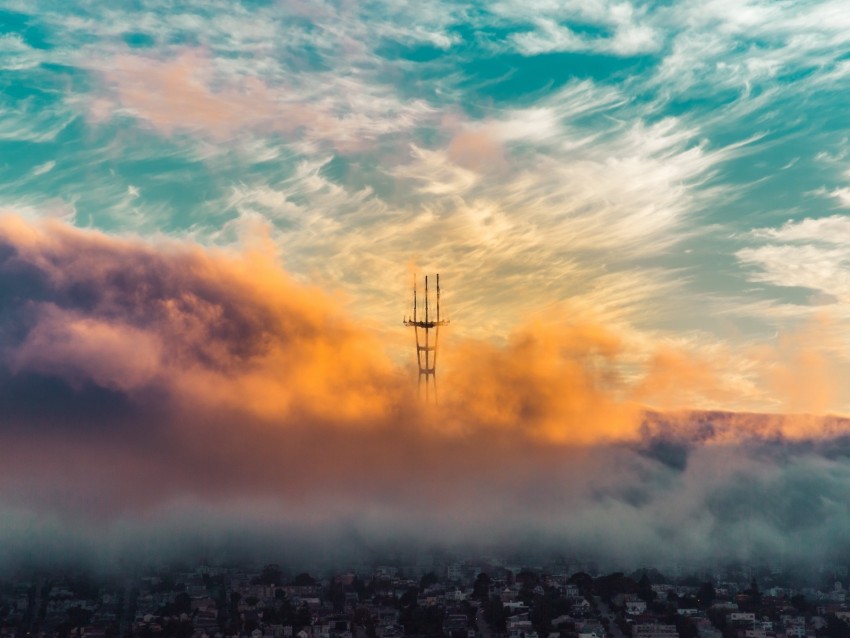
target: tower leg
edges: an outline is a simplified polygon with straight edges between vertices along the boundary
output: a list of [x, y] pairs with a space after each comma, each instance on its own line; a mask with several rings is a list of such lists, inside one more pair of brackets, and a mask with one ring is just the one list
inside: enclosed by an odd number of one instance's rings
[[[439, 340], [439, 323], [436, 327], [434, 341], [434, 347], [431, 372], [432, 378], [434, 398], [434, 405], [438, 404], [437, 394], [436, 373], [437, 356]], [[437, 276], [438, 288], [438, 319], [439, 317], [439, 275]]]
[[433, 390], [434, 398], [434, 404], [437, 405], [438, 403], [437, 387], [436, 380], [436, 373], [435, 369], [432, 375]]

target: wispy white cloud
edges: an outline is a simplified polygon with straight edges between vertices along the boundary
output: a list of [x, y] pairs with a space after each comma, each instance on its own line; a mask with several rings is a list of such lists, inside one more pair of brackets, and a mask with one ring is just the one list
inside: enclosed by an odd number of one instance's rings
[[[749, 299], [730, 299], [723, 313], [757, 319], [777, 331], [777, 335], [798, 333], [797, 338], [805, 341], [794, 345], [801, 352], [820, 353], [829, 352], [832, 358], [845, 362], [850, 361], [850, 245], [850, 222], [846, 216], [835, 215], [821, 218], [805, 218], [799, 221], [791, 220], [778, 227], [754, 229], [749, 238], [757, 243], [738, 250], [735, 255], [749, 281], [768, 287]], [[788, 290], [802, 290], [810, 293], [789, 298]]]
[[831, 191], [829, 194], [832, 198], [836, 199], [841, 207], [846, 208], [850, 208], [850, 187], [844, 187], [840, 188], [837, 188]]
[[[372, 188], [352, 189], [330, 180], [322, 171], [328, 160], [302, 163], [294, 175], [277, 184], [246, 185], [235, 188], [227, 204], [240, 216], [219, 240], [232, 239], [235, 225], [267, 218], [287, 264], [297, 272], [309, 272], [315, 280], [341, 287], [358, 300], [358, 311], [374, 317], [400, 315], [405, 311], [409, 272], [404, 266], [414, 259], [420, 272], [442, 270], [445, 278], [446, 307], [462, 319], [457, 330], [467, 335], [504, 335], [520, 317], [544, 307], [553, 312], [565, 301], [573, 310], [604, 317], [628, 330], [629, 322], [649, 323], [675, 289], [682, 293], [682, 273], [639, 264], [634, 260], [657, 258], [692, 232], [686, 221], [701, 204], [697, 187], [736, 149], [705, 149], [692, 130], [673, 118], [650, 124], [621, 124], [601, 135], [578, 126], [555, 107], [509, 113], [504, 120], [454, 124], [452, 130], [475, 131], [477, 147], [505, 154], [504, 165], [482, 167], [458, 157], [457, 132], [448, 147], [434, 151], [413, 146], [407, 159], [388, 171], [403, 191], [419, 193], [410, 199], [391, 201]], [[608, 108], [618, 96], [601, 99], [586, 85], [581, 86], [588, 110]], [[565, 112], [582, 112], [566, 98]], [[529, 126], [510, 127], [512, 121], [528, 121]]]
[[20, 71], [36, 67], [48, 57], [44, 52], [34, 48], [27, 44], [20, 35], [13, 33], [0, 34], [0, 67], [4, 70]]
[[35, 176], [42, 175], [51, 171], [55, 166], [57, 162], [50, 160], [33, 168], [31, 172]]
[[710, 0], [706, 2], [687, 1], [675, 4], [653, 15], [669, 34], [671, 52], [663, 56], [655, 82], [679, 93], [699, 88], [720, 87], [741, 88], [748, 92], [751, 86], [779, 81], [783, 75], [806, 70], [813, 71], [802, 83], [816, 83], [842, 65], [840, 51], [847, 42], [850, 17], [842, 1], [830, 0], [802, 4], [753, 0], [741, 3], [727, 0]]
[[736, 254], [741, 263], [756, 268], [750, 275], [751, 280], [779, 286], [803, 287], [824, 292], [846, 302], [850, 302], [850, 252], [847, 246], [841, 248], [817, 246], [809, 244], [795, 245], [771, 245], [741, 249]]
[[840, 244], [850, 247], [850, 217], [842, 215], [833, 215], [828, 217], [816, 218], [805, 218], [799, 221], [790, 220], [778, 228], [766, 228], [756, 229], [751, 233], [758, 238], [763, 238], [785, 242], [794, 242], [813, 241], [828, 244]]
[[[504, 17], [529, 20], [534, 28], [512, 34], [509, 39], [523, 54], [530, 55], [559, 51], [604, 53], [622, 56], [633, 56], [657, 51], [663, 43], [663, 36], [645, 18], [645, 12], [628, 2], [596, 2], [582, 3], [568, 2], [556, 7], [548, 3], [514, 3], [500, 2], [492, 8]], [[603, 29], [602, 33], [584, 34], [573, 29], [562, 20], [571, 20], [581, 26], [591, 25]], [[540, 13], [538, 4], [547, 5]]]
[[415, 162], [403, 165], [391, 171], [392, 175], [402, 179], [407, 178], [420, 183], [416, 190], [422, 193], [440, 196], [445, 195], [452, 195], [459, 196], [470, 190], [478, 180], [478, 175], [474, 172], [452, 162], [448, 154], [438, 151], [430, 151], [414, 146], [410, 149]]
[[13, 105], [5, 105], [0, 102], [0, 140], [11, 140], [37, 143], [52, 142], [60, 133], [78, 117], [77, 113], [63, 105], [36, 105], [31, 102], [24, 102]]

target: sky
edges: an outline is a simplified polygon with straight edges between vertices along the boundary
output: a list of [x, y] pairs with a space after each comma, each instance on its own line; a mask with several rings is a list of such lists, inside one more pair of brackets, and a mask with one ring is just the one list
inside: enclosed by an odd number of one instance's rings
[[[660, 551], [702, 560], [762, 555], [811, 560], [848, 550], [840, 532], [850, 524], [848, 438], [850, 351], [850, 179], [846, 99], [850, 84], [850, 9], [843, 0], [520, 1], [456, 2], [251, 1], [6, 2], [0, 6], [0, 532], [2, 558], [78, 551], [105, 555], [263, 533], [292, 540], [322, 537], [325, 548], [391, 540], [512, 545], [527, 537], [627, 560], [659, 560]], [[414, 337], [401, 321], [410, 311], [412, 281], [440, 272], [443, 314], [452, 322], [440, 335], [439, 407], [417, 400]]]

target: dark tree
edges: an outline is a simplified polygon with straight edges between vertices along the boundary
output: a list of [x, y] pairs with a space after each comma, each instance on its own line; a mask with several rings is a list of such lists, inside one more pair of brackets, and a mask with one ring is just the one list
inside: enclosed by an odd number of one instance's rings
[[92, 612], [86, 610], [81, 607], [73, 607], [67, 611], [68, 619], [73, 627], [79, 627], [88, 624], [90, 620]]
[[298, 609], [296, 615], [296, 623], [299, 627], [303, 627], [312, 625], [312, 615], [307, 605], [303, 603]]
[[808, 613], [810, 609], [809, 605], [804, 595], [800, 594], [797, 594], [791, 597], [790, 601], [794, 607], [798, 610], [803, 613]]
[[185, 592], [181, 592], [175, 596], [174, 603], [174, 613], [178, 615], [184, 613], [191, 614], [191, 597]]
[[425, 590], [431, 586], [439, 583], [438, 578], [434, 572], [428, 572], [421, 577], [419, 585], [421, 590]]
[[398, 603], [401, 608], [407, 608], [416, 607], [417, 603], [418, 595], [418, 589], [415, 587], [411, 587], [406, 590], [404, 594], [399, 598]]
[[252, 618], [245, 621], [244, 626], [244, 633], [249, 634], [259, 628], [259, 620]]
[[605, 576], [601, 576], [593, 581], [593, 591], [605, 601], [609, 603], [616, 594], [637, 593], [638, 589], [638, 585], [630, 578], [626, 576], [621, 572], [616, 572]]
[[258, 583], [268, 585], [281, 585], [283, 576], [281, 568], [275, 564], [269, 564], [264, 567], [261, 573], [256, 580]]
[[488, 601], [484, 603], [483, 612], [484, 618], [491, 629], [497, 632], [505, 631], [507, 618], [501, 598], [494, 594]]
[[552, 620], [562, 613], [562, 607], [559, 603], [559, 598], [556, 591], [552, 588], [547, 588], [542, 596], [537, 599], [530, 611], [529, 617], [532, 622], [535, 629], [540, 636], [548, 636], [552, 629]]
[[170, 575], [166, 575], [161, 578], [159, 582], [151, 587], [151, 593], [165, 593], [173, 591], [176, 585], [173, 579]]
[[534, 572], [527, 570], [522, 570], [516, 577], [516, 582], [520, 583], [523, 589], [532, 589], [540, 583], [540, 576]]
[[279, 610], [273, 607], [264, 607], [262, 614], [262, 619], [264, 624], [282, 624], [283, 617]]
[[826, 638], [850, 638], [850, 626], [845, 622], [833, 614], [829, 614], [826, 618], [827, 623], [825, 627], [817, 633], [819, 637]]
[[345, 587], [341, 584], [331, 580], [330, 584], [326, 593], [326, 598], [332, 603], [335, 612], [339, 613], [343, 611], [345, 603]]
[[750, 584], [750, 588], [743, 592], [749, 596], [750, 596], [751, 601], [754, 606], [761, 606], [761, 594], [757, 583], [755, 579], [753, 579]]
[[296, 574], [294, 581], [294, 585], [299, 586], [312, 586], [316, 584], [315, 580], [307, 572]]
[[716, 597], [716, 592], [711, 582], [706, 582], [701, 584], [696, 596], [699, 602], [701, 608], [705, 609], [710, 608]]
[[649, 604], [657, 598], [657, 594], [652, 588], [650, 580], [647, 573], [645, 572], [638, 581], [636, 594], [643, 600]]
[[679, 638], [697, 638], [698, 634], [698, 629], [692, 620], [683, 616], [675, 613], [670, 620], [672, 620], [671, 624], [674, 624], [678, 632]]
[[473, 586], [472, 598], [478, 600], [483, 601], [488, 599], [491, 580], [488, 574], [482, 572], [478, 574], [474, 583]]
[[592, 595], [594, 581], [592, 577], [586, 573], [582, 572], [577, 572], [569, 578], [568, 583], [577, 586], [582, 596], [587, 597]]

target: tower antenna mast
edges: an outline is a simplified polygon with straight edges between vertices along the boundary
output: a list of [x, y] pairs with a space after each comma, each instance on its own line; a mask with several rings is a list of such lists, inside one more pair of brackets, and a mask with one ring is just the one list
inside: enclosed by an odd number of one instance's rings
[[[419, 373], [418, 380], [418, 392], [421, 399], [422, 395], [423, 376], [425, 384], [425, 401], [437, 403], [436, 369], [437, 351], [439, 339], [439, 330], [441, 326], [449, 325], [450, 321], [441, 319], [440, 300], [440, 281], [439, 274], [436, 274], [436, 321], [430, 319], [429, 283], [427, 274], [425, 278], [425, 293], [424, 297], [425, 317], [423, 321], [417, 319], [417, 297], [416, 278], [414, 274], [413, 293], [413, 317], [404, 321], [405, 326], [414, 328], [416, 343], [417, 360]], [[431, 339], [431, 331], [433, 331], [433, 343]]]

